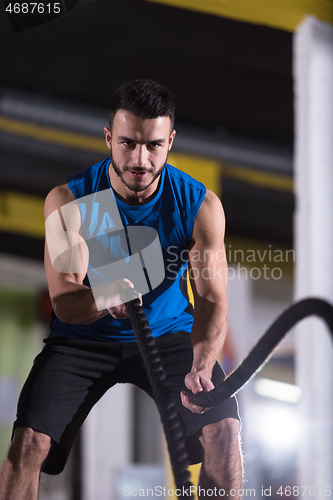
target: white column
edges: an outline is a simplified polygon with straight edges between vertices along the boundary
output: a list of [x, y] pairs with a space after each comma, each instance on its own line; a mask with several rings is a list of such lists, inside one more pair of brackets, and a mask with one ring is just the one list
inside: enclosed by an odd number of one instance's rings
[[82, 461], [82, 492], [83, 500], [116, 500], [116, 488], [117, 472], [124, 466], [130, 463], [132, 456], [132, 385], [118, 384], [107, 392], [92, 410], [83, 426]]
[[[333, 303], [333, 97], [333, 27], [312, 17], [307, 17], [299, 27], [294, 36], [295, 144], [295, 190], [296, 198], [295, 235], [296, 262], [295, 271], [295, 299], [313, 296], [324, 298]], [[325, 487], [332, 486], [333, 453], [333, 345], [327, 328], [323, 321], [316, 318], [304, 320], [297, 328], [296, 343], [297, 382], [302, 390], [300, 413], [303, 424], [303, 433], [300, 445], [299, 476], [299, 485], [315, 487], [315, 495], [303, 498], [316, 498], [325, 497]]]
[[[253, 304], [253, 284], [248, 275], [248, 270], [241, 264], [242, 271], [237, 273], [238, 269], [237, 266], [229, 265], [229, 278], [227, 291], [229, 308], [228, 313], [228, 321], [232, 342], [235, 348], [237, 358], [236, 365], [244, 359], [258, 339], [259, 333], [254, 331]], [[253, 488], [258, 492], [260, 487], [258, 478], [255, 474], [248, 478], [248, 471], [253, 470], [253, 464], [256, 458], [253, 455], [253, 435], [251, 423], [251, 411], [253, 400], [253, 392], [252, 387], [253, 381], [251, 381], [236, 395], [239, 402], [240, 415], [242, 422], [242, 439], [243, 445], [246, 488], [250, 489]]]

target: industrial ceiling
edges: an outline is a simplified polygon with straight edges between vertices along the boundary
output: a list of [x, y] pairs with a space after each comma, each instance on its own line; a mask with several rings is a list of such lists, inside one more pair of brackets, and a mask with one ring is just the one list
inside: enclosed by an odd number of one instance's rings
[[[292, 177], [293, 124], [292, 35], [291, 31], [231, 19], [210, 14], [142, 0], [82, 0], [65, 14], [44, 24], [14, 32], [5, 10], [6, 0], [0, 6], [0, 182], [3, 189], [45, 196], [49, 189], [69, 174], [105, 157], [107, 152], [96, 152], [40, 140], [8, 125], [13, 118], [21, 123], [32, 122], [58, 130], [80, 132], [87, 117], [90, 124], [85, 133], [102, 139], [102, 132], [91, 126], [106, 124], [109, 96], [120, 84], [135, 78], [149, 78], [164, 82], [175, 94], [178, 135], [174, 149], [238, 164]], [[230, 214], [229, 230], [237, 234], [279, 241], [290, 245], [292, 241], [292, 221], [293, 199], [292, 192], [276, 189], [265, 191], [247, 183], [224, 179], [222, 196]], [[71, 110], [83, 119], [72, 126], [68, 117], [56, 122], [58, 109]], [[260, 228], [261, 196], [263, 205], [271, 204], [272, 219]], [[12, 251], [11, 238], [19, 239], [19, 235], [5, 233], [7, 243], [0, 246], [0, 251]], [[39, 108], [48, 109], [48, 122], [35, 111]], [[251, 205], [256, 209], [247, 219], [244, 215]], [[279, 212], [282, 218], [274, 229], [274, 217], [278, 220]], [[34, 117], [28, 115], [33, 107]], [[10, 106], [17, 101], [21, 106]]]

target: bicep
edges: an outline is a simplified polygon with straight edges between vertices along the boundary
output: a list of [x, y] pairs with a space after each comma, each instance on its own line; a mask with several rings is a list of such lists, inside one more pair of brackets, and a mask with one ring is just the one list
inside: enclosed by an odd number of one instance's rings
[[224, 245], [225, 221], [223, 209], [220, 201], [213, 192], [209, 192], [204, 201], [199, 211], [193, 227], [193, 244], [189, 254], [189, 273], [195, 301], [200, 301], [200, 299], [207, 299], [213, 302], [226, 301], [226, 290], [228, 275], [228, 271]]
[[62, 185], [51, 191], [45, 201], [45, 254], [44, 259], [46, 276], [48, 281], [50, 294], [51, 298], [56, 295], [61, 294], [72, 283], [82, 283], [87, 270], [88, 260], [88, 248], [84, 240], [79, 233], [81, 220], [79, 208], [74, 197], [66, 185]]

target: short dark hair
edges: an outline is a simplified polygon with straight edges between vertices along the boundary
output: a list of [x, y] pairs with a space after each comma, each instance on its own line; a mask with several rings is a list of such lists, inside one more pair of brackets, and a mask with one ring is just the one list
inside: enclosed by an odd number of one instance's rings
[[111, 97], [109, 111], [109, 121], [110, 131], [112, 128], [113, 120], [115, 115], [118, 110], [122, 109], [126, 110], [143, 119], [151, 119], [166, 116], [170, 118], [171, 124], [171, 130], [173, 129], [175, 117], [175, 106], [173, 94], [163, 85], [154, 81], [146, 79], [140, 79], [126, 83], [119, 87]]

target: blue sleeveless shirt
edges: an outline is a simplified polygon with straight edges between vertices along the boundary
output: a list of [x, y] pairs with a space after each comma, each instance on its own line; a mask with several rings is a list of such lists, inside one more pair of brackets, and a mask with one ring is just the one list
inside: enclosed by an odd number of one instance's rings
[[[89, 233], [91, 245], [94, 245], [94, 255], [104, 255], [95, 266], [89, 248], [89, 265], [84, 284], [90, 287], [89, 279], [100, 279], [99, 283], [114, 281], [120, 277], [108, 278], [101, 270], [107, 268], [104, 264], [124, 258], [124, 248], [131, 250], [129, 243], [136, 240], [128, 240], [128, 235], [133, 228], [139, 227], [141, 231], [152, 231], [141, 227], [152, 228], [157, 232], [162, 252], [165, 274], [153, 288], [147, 279], [149, 288], [143, 295], [143, 304], [153, 337], [174, 333], [178, 331], [191, 331], [193, 320], [193, 310], [188, 297], [186, 275], [189, 245], [191, 240], [194, 220], [206, 194], [205, 186], [191, 177], [168, 164], [164, 167], [156, 195], [148, 203], [138, 206], [130, 206], [118, 199], [113, 193], [108, 174], [111, 159], [107, 159], [67, 178], [67, 183], [78, 202], [81, 213], [82, 225], [80, 231], [85, 240]], [[119, 342], [130, 342], [136, 340], [129, 319], [117, 320], [109, 314], [87, 325], [69, 324], [62, 322], [53, 314], [50, 337], [63, 337], [71, 339]], [[105, 196], [112, 196], [111, 202], [116, 204], [120, 218], [117, 226], [108, 213], [97, 214], [94, 208], [99, 203], [93, 202], [88, 211], [84, 201], [94, 194]], [[148, 266], [141, 262], [144, 276], [149, 276]]]

